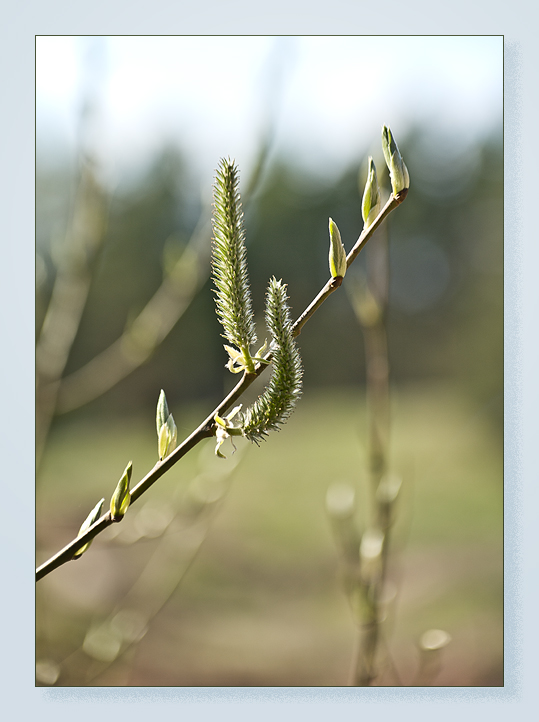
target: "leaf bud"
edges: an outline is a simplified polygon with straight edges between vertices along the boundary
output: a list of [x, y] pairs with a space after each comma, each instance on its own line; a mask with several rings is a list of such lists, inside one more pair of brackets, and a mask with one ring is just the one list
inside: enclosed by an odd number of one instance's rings
[[110, 510], [113, 521], [120, 521], [126, 512], [131, 500], [129, 488], [132, 472], [132, 461], [130, 461], [126, 467], [121, 478], [118, 483], [110, 503]]
[[332, 277], [344, 277], [347, 269], [347, 265], [346, 252], [341, 240], [340, 232], [335, 222], [329, 217], [330, 248], [329, 253], [329, 260], [330, 272]]
[[[99, 519], [105, 499], [103, 497], [92, 510], [81, 526], [79, 531], [77, 537], [81, 536]], [[79, 558], [90, 546], [93, 540], [91, 540], [78, 549], [73, 556], [74, 559]]]
[[410, 183], [408, 170], [405, 164], [389, 127], [384, 125], [382, 129], [382, 149], [387, 166], [389, 170], [392, 189], [394, 196], [405, 195], [404, 192], [408, 190]]
[[156, 424], [158, 439], [158, 452], [160, 461], [164, 458], [175, 448], [177, 439], [177, 428], [172, 415], [169, 411], [164, 391], [161, 390], [157, 406], [156, 419]]
[[369, 161], [368, 173], [362, 200], [362, 214], [365, 228], [369, 227], [379, 214], [381, 206], [381, 201], [379, 188], [377, 180], [376, 168], [372, 157], [369, 157]]
[[157, 407], [156, 418], [156, 424], [158, 437], [162, 427], [166, 422], [169, 415], [169, 411], [164, 390], [161, 390], [158, 401]]
[[171, 413], [167, 419], [165, 424], [160, 428], [158, 443], [158, 449], [159, 457], [161, 460], [171, 453], [176, 446], [177, 436], [177, 428]]

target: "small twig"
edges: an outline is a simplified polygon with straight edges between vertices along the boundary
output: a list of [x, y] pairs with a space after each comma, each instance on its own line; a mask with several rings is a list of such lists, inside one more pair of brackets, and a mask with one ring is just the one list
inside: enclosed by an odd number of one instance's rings
[[[347, 256], [347, 269], [352, 264], [368, 241], [377, 229], [389, 214], [393, 210], [401, 203], [405, 196], [401, 195], [398, 197], [391, 195], [386, 204], [375, 220], [368, 228], [363, 230], [354, 246]], [[323, 303], [342, 283], [342, 276], [330, 279], [293, 325], [292, 330], [294, 336], [298, 336], [301, 332], [303, 326]]]
[[[143, 494], [164, 474], [203, 439], [213, 437], [215, 428], [215, 415], [222, 416], [266, 368], [268, 364], [258, 364], [254, 373], [245, 373], [237, 385], [208, 416], [197, 429], [163, 460], [158, 462], [153, 468], [131, 491], [131, 505]], [[75, 552], [82, 546], [110, 526], [113, 522], [109, 511], [104, 515], [82, 535], [76, 538], [36, 570], [36, 582], [55, 569], [71, 560]], [[376, 219], [368, 228], [363, 230], [353, 248], [347, 256], [347, 266], [349, 267], [375, 231], [392, 210], [396, 208], [403, 199], [392, 195]], [[342, 284], [342, 278], [333, 278], [328, 281], [320, 292], [292, 326], [292, 336], [298, 336], [303, 326], [328, 297]]]

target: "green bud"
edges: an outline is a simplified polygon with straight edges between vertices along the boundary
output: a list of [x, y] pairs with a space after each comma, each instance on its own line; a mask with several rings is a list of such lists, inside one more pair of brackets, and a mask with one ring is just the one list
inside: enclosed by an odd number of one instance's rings
[[390, 173], [390, 177], [393, 193], [396, 197], [401, 193], [409, 188], [410, 182], [408, 170], [403, 160], [397, 145], [388, 126], [383, 126], [382, 131], [382, 148], [385, 160]]
[[166, 424], [163, 424], [160, 430], [158, 440], [158, 449], [159, 459], [162, 460], [166, 455], [169, 440], [168, 437], [168, 429]]
[[126, 467], [121, 478], [118, 483], [110, 503], [110, 510], [113, 521], [118, 521], [125, 515], [131, 499], [129, 489], [132, 472], [132, 461], [130, 461]]
[[[82, 536], [99, 518], [101, 514], [102, 507], [105, 500], [103, 497], [93, 509], [81, 526], [77, 536], [78, 537]], [[93, 540], [91, 540], [77, 550], [73, 556], [74, 559], [79, 558], [90, 546]]]
[[177, 437], [177, 428], [171, 413], [165, 422], [160, 428], [158, 440], [158, 448], [159, 458], [162, 459], [172, 452], [176, 445]]
[[362, 214], [365, 228], [368, 228], [379, 214], [381, 206], [381, 199], [377, 179], [376, 168], [372, 157], [369, 157], [369, 165], [367, 179], [365, 186], [362, 202]]
[[156, 424], [158, 439], [158, 448], [159, 458], [163, 459], [175, 448], [177, 439], [177, 428], [172, 415], [169, 412], [165, 394], [163, 390], [161, 390], [157, 406], [156, 419]]
[[175, 448], [177, 439], [177, 427], [173, 418], [172, 414], [170, 414], [167, 419], [166, 423], [168, 431], [169, 436], [169, 440], [168, 453], [170, 453]]
[[338, 277], [344, 277], [347, 269], [346, 252], [341, 240], [340, 232], [335, 222], [329, 217], [330, 248], [329, 257], [330, 274], [333, 278]]
[[164, 390], [161, 390], [159, 397], [157, 406], [156, 419], [157, 434], [159, 435], [162, 427], [166, 422], [169, 415], [169, 411]]

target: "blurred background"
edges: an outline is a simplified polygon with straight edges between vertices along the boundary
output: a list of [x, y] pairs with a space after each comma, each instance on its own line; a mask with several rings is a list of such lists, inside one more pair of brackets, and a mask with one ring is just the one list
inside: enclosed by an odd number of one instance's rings
[[[501, 37], [46, 37], [36, 39], [36, 525], [38, 565], [71, 540], [98, 499], [108, 500], [128, 460], [133, 459], [133, 486], [156, 462], [155, 405], [163, 387], [182, 440], [203, 420], [238, 379], [228, 372], [209, 279], [211, 196], [214, 171], [221, 157], [233, 157], [240, 167], [250, 275], [260, 340], [264, 340], [263, 310], [266, 282], [272, 274], [286, 282], [295, 319], [328, 279], [328, 216], [336, 221], [349, 251], [362, 229], [361, 200], [369, 155], [373, 155], [386, 194], [390, 191], [380, 142], [382, 124], [390, 125], [411, 175], [411, 192], [368, 245], [388, 244], [389, 287], [386, 325], [390, 374], [390, 469], [403, 480], [388, 566], [393, 593], [384, 625], [381, 685], [420, 684], [420, 635], [436, 627], [452, 637], [429, 683], [447, 686], [503, 686], [503, 478], [502, 474], [503, 344], [503, 41]], [[326, 491], [336, 481], [356, 490], [356, 524], [364, 525], [368, 507], [368, 424], [364, 335], [354, 310], [353, 289], [367, 273], [366, 252], [352, 266], [342, 286], [313, 317], [298, 339], [304, 365], [304, 396], [288, 424], [259, 448], [243, 442], [225, 462], [214, 457], [212, 440], [199, 445], [152, 488], [119, 523], [100, 535], [82, 558], [55, 571], [36, 585], [37, 685], [338, 686], [348, 684], [357, 633], [343, 587], [339, 554], [326, 509]], [[264, 375], [246, 402], [263, 388]]]

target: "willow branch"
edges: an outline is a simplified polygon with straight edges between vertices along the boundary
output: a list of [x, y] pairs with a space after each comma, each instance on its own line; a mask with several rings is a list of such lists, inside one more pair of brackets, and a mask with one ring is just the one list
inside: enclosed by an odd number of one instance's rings
[[[347, 269], [352, 264], [373, 234], [389, 214], [393, 210], [405, 199], [405, 193], [396, 197], [391, 195], [387, 202], [373, 223], [367, 228], [363, 230], [354, 246], [347, 256]], [[302, 328], [305, 324], [322, 304], [342, 283], [342, 277], [330, 278], [326, 284], [293, 325], [292, 330], [294, 336], [298, 336], [301, 332]]]
[[[179, 513], [162, 532], [159, 542], [139, 575], [121, 601], [100, 624], [101, 628], [112, 625], [116, 615], [126, 610], [135, 610], [144, 615], [144, 626], [148, 627], [163, 608], [166, 603], [180, 586], [191, 568], [208, 536], [218, 512], [230, 490], [230, 477], [237, 466], [238, 456], [242, 455], [239, 448], [235, 456], [236, 464], [230, 464], [221, 479], [227, 478], [227, 486], [217, 502], [206, 500], [194, 518], [189, 517], [188, 523], [181, 523]], [[114, 664], [118, 663], [134, 645], [138, 644], [140, 637], [130, 638], [123, 637], [119, 652], [114, 659], [100, 660], [100, 668], [86, 677], [85, 683], [89, 684], [102, 675]], [[81, 645], [59, 664], [62, 669], [68, 671], [79, 663], [87, 662], [88, 658]], [[199, 529], [195, 544], [184, 545], [183, 532], [192, 535], [194, 529]], [[163, 565], [167, 565], [173, 559], [173, 572], [163, 575]], [[147, 598], [147, 589], [152, 589], [151, 598]]]
[[[245, 373], [240, 381], [190, 436], [186, 439], [166, 458], [156, 463], [152, 470], [131, 490], [131, 505], [135, 502], [163, 475], [203, 439], [213, 437], [215, 430], [215, 415], [222, 416], [266, 368], [269, 364], [257, 364], [254, 373]], [[40, 579], [72, 559], [75, 551], [110, 526], [113, 522], [109, 511], [105, 514], [81, 536], [74, 539], [66, 546], [37, 569], [36, 574], [36, 581]], [[354, 246], [347, 257], [347, 267], [349, 267], [383, 221], [405, 198], [401, 194], [401, 198], [391, 196], [377, 218], [368, 228], [363, 230]], [[298, 336], [305, 324], [322, 304], [342, 283], [342, 277], [330, 278], [320, 292], [292, 326], [292, 336]], [[266, 356], [267, 361], [272, 357]]]

